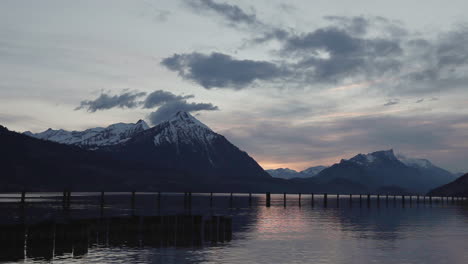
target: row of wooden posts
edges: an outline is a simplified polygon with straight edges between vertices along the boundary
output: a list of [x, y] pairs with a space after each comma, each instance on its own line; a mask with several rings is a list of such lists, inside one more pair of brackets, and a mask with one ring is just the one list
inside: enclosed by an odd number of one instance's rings
[[[463, 201], [467, 199], [466, 197], [452, 196], [444, 196], [446, 197], [438, 196], [436, 197], [432, 196], [408, 195], [410, 196], [401, 195], [400, 199], [403, 206], [407, 203], [412, 204], [415, 197], [415, 203], [432, 204], [434, 199], [436, 203], [445, 199], [448, 203], [450, 199], [453, 203], [456, 201]], [[376, 197], [377, 205], [380, 205], [380, 200], [384, 200], [387, 205], [391, 197], [395, 205], [398, 196], [394, 195], [373, 195], [369, 194], [365, 195], [361, 194], [357, 195], [349, 194], [349, 203], [352, 207], [353, 199], [354, 197], [358, 196], [360, 205], [362, 206], [364, 199], [370, 208], [372, 196]], [[340, 202], [340, 194], [333, 194], [333, 195], [325, 193], [326, 194], [317, 194], [323, 196], [323, 207], [327, 207], [329, 201], [334, 199], [330, 197], [335, 195], [336, 204], [339, 208]], [[62, 201], [64, 209], [69, 209], [71, 204], [71, 191], [64, 191]], [[191, 208], [192, 204], [192, 192], [184, 192], [184, 208]], [[131, 208], [135, 210], [136, 200], [136, 193], [134, 190], [131, 194]], [[265, 195], [266, 199], [266, 207], [271, 207], [271, 193], [267, 192]], [[100, 204], [101, 208], [104, 208], [105, 202], [105, 192], [101, 192]], [[21, 201], [20, 203], [23, 207], [26, 203], [26, 192], [21, 192]], [[161, 204], [161, 192], [158, 192], [156, 202], [159, 208]], [[233, 207], [234, 193], [230, 193], [229, 200], [230, 207]], [[315, 205], [315, 193], [310, 193], [311, 201], [311, 206]], [[213, 208], [213, 192], [210, 192], [209, 206]], [[252, 193], [248, 193], [248, 203], [251, 207], [253, 199]], [[302, 204], [302, 194], [298, 193], [298, 201], [300, 207]], [[283, 203], [286, 207], [287, 193], [283, 193]]]
[[73, 219], [65, 221], [46, 221], [28, 225], [20, 224], [0, 225], [0, 263], [21, 261], [25, 258], [47, 260], [73, 253], [73, 257], [78, 257], [87, 253], [89, 248], [96, 247], [120, 247], [124, 246], [133, 247], [189, 247], [207, 245], [212, 245], [232, 240], [232, 218], [214, 215], [210, 216], [194, 215], [171, 215], [120, 217], [85, 219]]
[[[439, 196], [440, 197], [413, 195], [406, 196], [401, 194], [401, 203], [403, 208], [408, 201], [410, 205], [413, 203], [413, 197], [417, 198], [416, 199], [415, 203], [420, 204], [421, 202], [426, 205], [426, 199], [428, 204], [432, 204], [434, 199], [438, 198], [437, 202], [439, 201], [443, 202], [445, 197], [447, 203], [450, 199], [453, 204], [456, 201], [463, 201], [467, 199], [466, 197], [449, 196], [443, 197]], [[339, 207], [340, 205], [340, 198], [341, 198], [340, 194], [332, 195], [326, 193], [320, 195], [323, 195], [323, 207], [328, 207], [328, 203], [331, 198], [328, 196], [335, 196], [336, 206]], [[398, 195], [382, 195], [378, 194], [372, 196], [376, 196], [376, 200], [377, 206], [380, 206], [381, 197], [384, 197], [386, 205], [389, 203], [389, 198], [393, 197], [393, 203], [396, 204], [397, 199]], [[371, 206], [372, 195], [370, 194], [365, 195], [359, 194], [359, 203], [361, 207], [363, 204], [363, 200], [365, 199], [367, 204], [367, 208]], [[271, 193], [267, 191], [266, 196], [266, 206], [269, 207], [271, 206]], [[358, 195], [349, 194], [348, 196], [349, 205], [351, 208], [353, 201], [353, 197]], [[314, 206], [315, 204], [315, 194], [311, 192], [311, 205]], [[283, 193], [283, 204], [286, 208], [287, 193]], [[302, 195], [300, 192], [298, 195], [298, 201], [300, 207], [302, 203]]]

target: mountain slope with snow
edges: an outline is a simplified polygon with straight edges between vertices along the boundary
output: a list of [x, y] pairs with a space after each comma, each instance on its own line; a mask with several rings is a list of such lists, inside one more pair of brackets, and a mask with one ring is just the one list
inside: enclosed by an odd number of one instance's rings
[[142, 132], [124, 143], [104, 148], [103, 150], [121, 159], [139, 160], [160, 168], [171, 168], [186, 172], [202, 180], [235, 180], [246, 179], [251, 180], [272, 178], [249, 155], [232, 144], [223, 136], [216, 133], [187, 112], [178, 112], [170, 119]]
[[424, 161], [412, 159], [405, 159], [403, 163], [394, 153], [392, 149], [385, 151], [379, 151], [367, 154], [359, 154], [348, 160], [341, 160], [341, 162], [330, 167], [320, 172], [316, 178], [321, 182], [328, 182], [335, 179], [344, 179], [366, 185], [370, 191], [377, 192], [382, 189], [385, 189], [397, 187], [411, 192], [420, 193], [424, 193], [433, 188], [449, 182], [454, 179], [450, 173], [432, 165], [429, 161]]
[[88, 129], [83, 131], [68, 131], [61, 129], [57, 130], [49, 129], [40, 133], [32, 133], [28, 131], [24, 132], [25, 135], [31, 136], [40, 139], [52, 141], [59, 143], [78, 146], [85, 149], [95, 149], [104, 146], [113, 145], [125, 142], [137, 134], [150, 128], [149, 127], [144, 120], [140, 120], [136, 123], [121, 123], [113, 124], [105, 128], [100, 127]]
[[298, 178], [303, 178], [314, 177], [323, 170], [327, 168], [328, 167], [322, 166], [313, 166], [315, 167], [311, 167], [299, 172], [288, 168], [282, 168], [266, 170], [272, 177], [287, 179]]
[[303, 175], [301, 173], [291, 169], [287, 168], [277, 168], [279, 169], [274, 169], [266, 170], [266, 172], [270, 174], [273, 177], [286, 179], [297, 178], [301, 178]]

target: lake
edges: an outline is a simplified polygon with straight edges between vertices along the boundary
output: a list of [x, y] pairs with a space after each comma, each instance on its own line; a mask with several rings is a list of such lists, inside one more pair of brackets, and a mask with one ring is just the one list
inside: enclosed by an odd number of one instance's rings
[[[341, 195], [338, 203], [336, 197], [329, 194], [327, 206], [324, 206], [323, 196], [316, 195], [312, 204], [311, 195], [303, 194], [300, 203], [298, 195], [288, 194], [285, 205], [282, 195], [272, 195], [271, 207], [266, 207], [265, 194], [255, 194], [249, 203], [249, 196], [245, 194], [215, 194], [211, 203], [209, 194], [194, 194], [188, 206], [184, 194], [174, 194], [162, 193], [160, 197], [154, 193], [137, 193], [133, 205], [130, 193], [105, 193], [104, 208], [100, 207], [101, 193], [72, 193], [70, 209], [64, 209], [61, 193], [27, 193], [26, 206], [20, 207], [18, 194], [0, 194], [0, 224], [7, 228], [14, 223], [25, 222], [30, 230], [34, 230], [34, 225], [45, 221], [50, 223], [54, 222], [52, 232], [56, 237], [46, 249], [46, 253], [28, 247], [28, 241], [22, 244], [23, 248], [16, 249], [17, 253], [13, 255], [12, 243], [5, 242], [0, 250], [0, 263], [114, 263], [419, 263], [468, 263], [468, 251], [466, 247], [468, 232], [468, 208], [466, 202], [434, 198], [432, 202], [421, 197], [418, 204], [416, 197], [405, 197], [404, 204], [401, 198], [372, 197], [369, 205], [366, 197], [353, 196], [351, 204], [348, 196]], [[147, 243], [143, 237], [151, 237], [150, 233], [140, 232], [135, 243], [111, 243], [110, 234], [97, 242], [87, 236], [84, 249], [62, 250], [61, 240], [57, 239], [60, 223], [73, 219], [128, 219], [132, 215], [138, 219], [150, 219], [154, 216], [176, 216], [185, 217], [198, 216], [207, 221], [214, 216], [224, 217], [227, 224], [223, 231], [230, 230], [221, 240], [202, 239], [197, 243], [181, 244], [173, 243]], [[204, 229], [207, 225], [199, 224]]]

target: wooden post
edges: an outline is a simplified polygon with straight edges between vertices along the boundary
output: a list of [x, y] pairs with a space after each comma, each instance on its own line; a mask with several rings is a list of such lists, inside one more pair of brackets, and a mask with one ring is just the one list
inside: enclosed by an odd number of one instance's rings
[[419, 204], [420, 202], [420, 195], [417, 195], [417, 199], [416, 203]]
[[298, 200], [299, 204], [299, 207], [301, 207], [301, 193], [299, 193], [299, 202]]
[[284, 204], [283, 202], [285, 208], [286, 206], [286, 192], [284, 192], [284, 200], [283, 198], [284, 202]]
[[188, 192], [188, 208], [191, 209], [192, 205], [192, 192]]
[[396, 195], [393, 195], [393, 204], [395, 208], [396, 206]]
[[324, 207], [327, 207], [327, 201], [328, 203], [327, 198], [327, 193], [325, 193], [324, 196]]
[[134, 196], [136, 196], [136, 192], [134, 191], [132, 191], [131, 196], [131, 208], [133, 212], [135, 209], [135, 201], [136, 197]]
[[161, 207], [161, 192], [158, 192], [157, 199], [157, 204], [159, 210]]
[[387, 193], [386, 195], [386, 207], [388, 207], [389, 200], [389, 196]]
[[424, 194], [423, 199], [423, 204], [427, 203], [426, 202], [426, 196]]
[[432, 205], [432, 196], [429, 196], [429, 204]]
[[271, 205], [271, 196], [270, 192], [267, 192], [266, 195], [266, 207], [270, 207]]
[[451, 203], [454, 204], [454, 197], [452, 195], [451, 199]]
[[362, 207], [362, 194], [360, 194], [359, 197], [360, 207]]
[[21, 202], [20, 200], [21, 206], [24, 206], [25, 205], [26, 193], [25, 191], [22, 191], [21, 196]]
[[377, 207], [380, 207], [380, 194], [377, 194]]
[[230, 193], [230, 200], [229, 207], [232, 208], [233, 208], [233, 193]]
[[352, 194], [349, 194], [349, 206], [352, 207]]
[[65, 189], [63, 192], [62, 201], [62, 205], [64, 209], [66, 208], [67, 204], [67, 192]]
[[104, 191], [101, 191], [101, 192], [100, 207], [103, 208], [104, 208], [104, 202], [105, 204], [104, 195], [105, 195]]
[[337, 194], [336, 199], [337, 203], [337, 207], [339, 207], [339, 202], [340, 196], [341, 195]]
[[371, 195], [369, 194], [367, 194], [367, 207], [370, 208], [371, 202]]
[[249, 206], [252, 206], [252, 193], [249, 193]]
[[401, 196], [402, 202], [402, 207], [405, 207], [405, 196], [403, 195]]
[[314, 193], [311, 193], [311, 206], [314, 207]]
[[409, 202], [411, 208], [412, 205], [412, 195], [409, 196]]
[[213, 207], [213, 192], [211, 192], [210, 195], [210, 207]]
[[71, 191], [68, 191], [67, 196], [67, 208], [69, 209], [71, 206]]

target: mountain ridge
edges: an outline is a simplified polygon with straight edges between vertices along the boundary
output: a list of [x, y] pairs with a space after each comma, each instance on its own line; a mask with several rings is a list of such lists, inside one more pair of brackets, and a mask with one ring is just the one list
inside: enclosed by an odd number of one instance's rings
[[103, 147], [100, 151], [104, 151], [120, 159], [129, 160], [137, 160], [150, 163], [155, 166], [167, 168], [175, 168], [190, 171], [201, 179], [227, 179], [231, 180], [248, 179], [252, 180], [259, 179], [271, 178], [255, 160], [246, 153], [231, 143], [223, 136], [214, 132], [208, 127], [190, 114], [186, 112], [177, 112], [173, 117], [155, 126], [140, 133], [127, 141], [117, 145]]
[[112, 124], [106, 127], [100, 127], [92, 128], [81, 131], [69, 131], [61, 129], [54, 130], [50, 128], [42, 132], [37, 133], [33, 133], [29, 131], [23, 132], [23, 134], [40, 139], [52, 141], [59, 143], [78, 146], [85, 149], [95, 150], [96, 149], [103, 146], [119, 144], [124, 142], [142, 131], [149, 129], [149, 127], [146, 122], [141, 119], [135, 123], [118, 123]]

